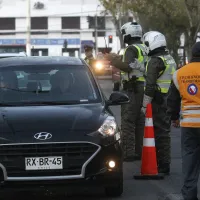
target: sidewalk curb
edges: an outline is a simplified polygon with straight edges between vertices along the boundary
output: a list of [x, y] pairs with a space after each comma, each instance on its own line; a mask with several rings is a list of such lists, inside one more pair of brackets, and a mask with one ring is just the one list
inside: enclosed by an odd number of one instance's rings
[[164, 196], [158, 198], [158, 200], [183, 200], [183, 198], [181, 194], [168, 194]]

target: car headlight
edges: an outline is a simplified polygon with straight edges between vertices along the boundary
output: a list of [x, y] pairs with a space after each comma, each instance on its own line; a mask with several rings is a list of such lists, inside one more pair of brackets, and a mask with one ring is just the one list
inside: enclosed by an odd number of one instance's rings
[[98, 130], [103, 136], [112, 136], [116, 133], [117, 129], [117, 125], [114, 117], [110, 116], [108, 116], [105, 120], [101, 126]]
[[96, 69], [100, 70], [103, 69], [103, 64], [99, 62], [95, 64], [97, 65], [96, 66], [95, 65]]

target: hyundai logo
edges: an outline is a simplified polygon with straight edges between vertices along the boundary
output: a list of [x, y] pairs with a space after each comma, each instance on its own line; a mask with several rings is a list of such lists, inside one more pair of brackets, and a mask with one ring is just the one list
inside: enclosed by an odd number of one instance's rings
[[40, 140], [46, 140], [52, 138], [52, 134], [45, 132], [39, 132], [41, 133], [36, 133], [34, 136], [35, 139]]

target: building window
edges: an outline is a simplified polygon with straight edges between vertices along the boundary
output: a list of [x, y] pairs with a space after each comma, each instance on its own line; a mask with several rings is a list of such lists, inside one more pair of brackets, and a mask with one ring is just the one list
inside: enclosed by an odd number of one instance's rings
[[0, 36], [3, 35], [1, 36], [6, 35], [15, 35], [17, 33], [13, 32], [3, 32], [1, 33], [0, 31]]
[[48, 56], [48, 49], [36, 49], [32, 48], [31, 51], [31, 55], [34, 56], [40, 56], [40, 52], [41, 54], [41, 56]]
[[62, 31], [62, 35], [77, 35], [81, 32], [72, 32]]
[[80, 17], [62, 17], [62, 29], [80, 29]]
[[0, 46], [0, 53], [14, 53], [25, 52], [26, 51], [26, 47], [24, 46], [17, 46], [13, 45], [11, 46]]
[[78, 48], [66, 49], [62, 48], [62, 56], [64, 53], [68, 53], [68, 56], [73, 57], [77, 56], [76, 55], [76, 52], [79, 52], [79, 49]]
[[31, 20], [31, 30], [42, 30], [42, 31], [36, 31], [38, 32], [32, 31], [31, 34], [36, 35], [44, 34], [48, 34], [48, 32], [43, 30], [46, 30], [48, 29], [48, 18], [46, 17], [32, 17]]
[[[97, 32], [97, 36], [100, 37], [105, 37], [105, 31], [101, 31], [103, 32]], [[95, 32], [93, 32], [93, 37], [95, 37]]]
[[[105, 17], [97, 17], [97, 30], [105, 30]], [[89, 28], [91, 29], [95, 29], [95, 17], [93, 17], [89, 16], [88, 18]], [[98, 36], [100, 37], [104, 37], [105, 35], [105, 31], [100, 31], [102, 32], [98, 32]], [[93, 37], [95, 36], [95, 32], [93, 32]]]
[[0, 30], [15, 30], [15, 18], [0, 18]]
[[31, 20], [31, 29], [33, 30], [37, 30], [42, 29], [45, 30], [43, 29], [48, 29], [48, 18], [46, 17], [32, 17]]

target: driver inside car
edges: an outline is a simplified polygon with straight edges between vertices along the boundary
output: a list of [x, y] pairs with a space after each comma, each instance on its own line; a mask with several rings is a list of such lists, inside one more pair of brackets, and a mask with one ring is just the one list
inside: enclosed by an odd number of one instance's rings
[[58, 71], [57, 73], [52, 76], [51, 81], [52, 88], [51, 89], [51, 93], [59, 95], [71, 94], [70, 90], [71, 82], [71, 75], [68, 73], [62, 71]]

